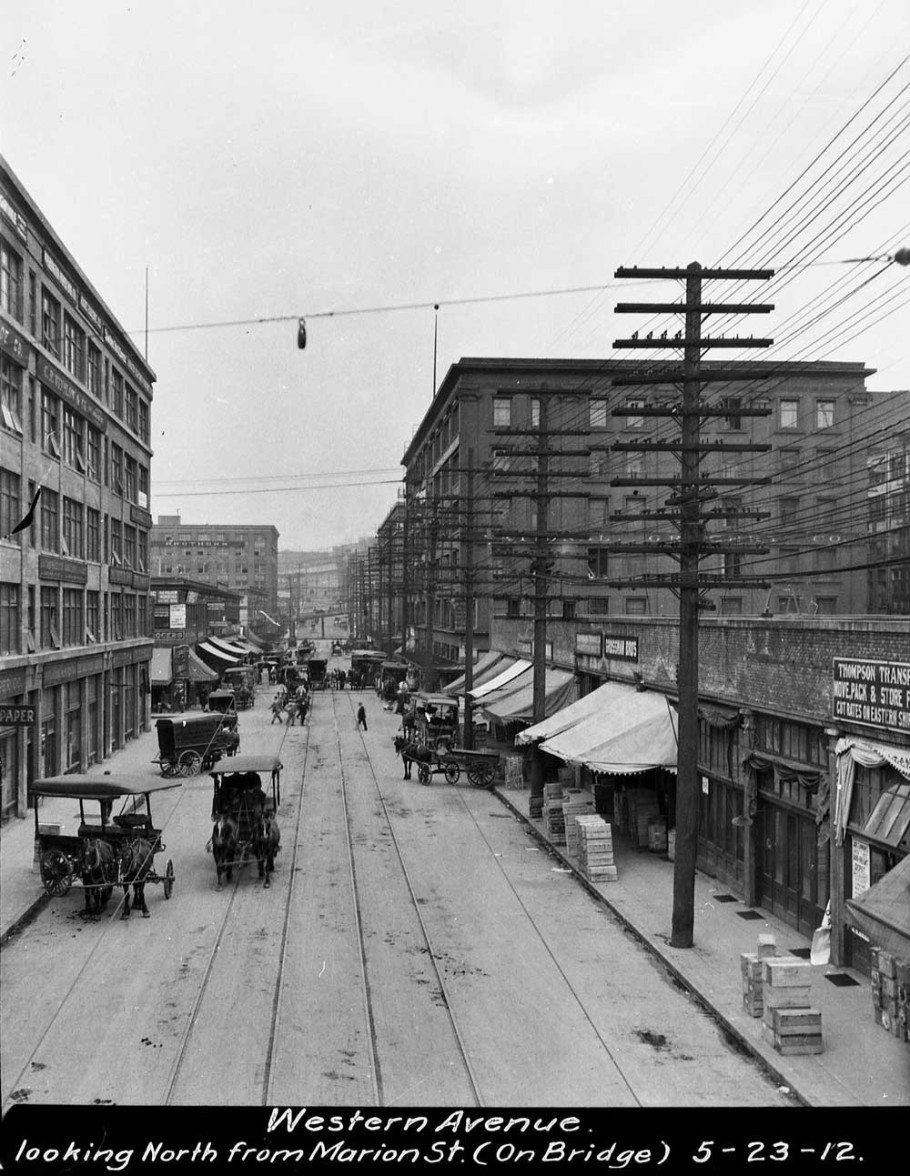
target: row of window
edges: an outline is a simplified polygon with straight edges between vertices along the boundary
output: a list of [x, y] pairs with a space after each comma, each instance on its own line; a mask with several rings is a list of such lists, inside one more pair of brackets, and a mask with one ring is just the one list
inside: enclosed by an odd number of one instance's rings
[[[806, 410], [799, 398], [781, 398], [777, 403], [777, 429], [807, 429], [804, 414]], [[614, 402], [607, 398], [592, 397], [587, 400], [587, 427], [591, 429], [605, 429], [610, 426]], [[507, 428], [519, 424], [514, 409], [516, 398], [511, 396], [497, 396], [492, 398], [492, 423], [494, 428]], [[836, 400], [829, 398], [816, 398], [812, 407], [814, 414], [814, 428], [821, 431], [835, 426]], [[647, 407], [647, 400], [631, 397], [623, 401], [621, 406], [622, 414], [617, 420], [624, 420], [625, 427], [640, 429], [644, 427], [646, 418], [636, 411]], [[742, 428], [743, 415], [741, 411], [747, 404], [739, 398], [726, 398], [722, 406], [729, 410], [721, 419], [727, 429], [738, 430]], [[540, 427], [540, 398], [531, 396], [528, 400], [527, 425], [532, 428]], [[756, 402], [749, 401], [749, 407], [757, 406]]]
[[38, 594], [34, 585], [29, 585], [24, 596], [19, 584], [2, 582], [0, 586], [0, 653], [8, 655], [141, 637], [151, 635], [147, 595], [120, 591], [101, 592], [72, 587], [42, 586]]
[[40, 286], [36, 274], [29, 270], [26, 289], [22, 257], [4, 240], [0, 240], [0, 307], [38, 339], [46, 350], [60, 361], [73, 378], [83, 385], [97, 399], [110, 407], [115, 416], [146, 443], [150, 440], [149, 402], [129, 383], [48, 287]]

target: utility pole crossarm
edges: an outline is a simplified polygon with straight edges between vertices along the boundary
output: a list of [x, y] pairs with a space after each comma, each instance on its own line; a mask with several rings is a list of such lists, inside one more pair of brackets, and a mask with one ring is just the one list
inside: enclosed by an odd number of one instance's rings
[[[617, 278], [678, 279], [686, 280], [692, 277], [694, 272], [700, 280], [768, 280], [774, 276], [775, 271], [770, 269], [752, 270], [733, 270], [702, 268], [696, 263], [689, 267], [650, 268], [646, 267], [618, 267], [613, 276]], [[692, 303], [695, 308], [700, 304], [700, 298]]]
[[[617, 339], [613, 341], [613, 347], [621, 349], [653, 349], [678, 348], [683, 349], [688, 345], [680, 333], [675, 337], [668, 337], [665, 332], [660, 338], [647, 337], [643, 338], [632, 337], [627, 339]], [[700, 350], [711, 348], [745, 348], [749, 347], [764, 348], [771, 347], [774, 341], [770, 339], [747, 337], [703, 337], [699, 339], [698, 346]]]
[[614, 313], [685, 313], [688, 309], [703, 314], [715, 313], [730, 314], [753, 313], [769, 313], [775, 309], [774, 304], [730, 303], [705, 303], [689, 308], [683, 303], [664, 304], [660, 303], [618, 303], [614, 308]]

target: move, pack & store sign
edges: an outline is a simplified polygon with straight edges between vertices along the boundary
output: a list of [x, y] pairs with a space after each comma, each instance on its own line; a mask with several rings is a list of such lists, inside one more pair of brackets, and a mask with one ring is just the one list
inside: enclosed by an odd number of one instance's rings
[[832, 706], [833, 718], [905, 734], [910, 733], [910, 663], [834, 658], [833, 663]]

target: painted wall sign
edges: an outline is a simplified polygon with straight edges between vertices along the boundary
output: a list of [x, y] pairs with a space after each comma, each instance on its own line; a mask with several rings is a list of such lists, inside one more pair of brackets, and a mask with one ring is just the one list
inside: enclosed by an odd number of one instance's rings
[[852, 842], [852, 897], [856, 898], [870, 888], [870, 849], [868, 843], [853, 837]]
[[834, 658], [833, 663], [832, 712], [833, 718], [903, 733], [910, 733], [910, 663]]
[[602, 654], [603, 643], [603, 636], [601, 633], [585, 632], [576, 632], [575, 650], [576, 654], [586, 655], [599, 658]]
[[11, 727], [32, 726], [37, 722], [37, 707], [30, 705], [18, 706], [0, 705], [0, 727]]

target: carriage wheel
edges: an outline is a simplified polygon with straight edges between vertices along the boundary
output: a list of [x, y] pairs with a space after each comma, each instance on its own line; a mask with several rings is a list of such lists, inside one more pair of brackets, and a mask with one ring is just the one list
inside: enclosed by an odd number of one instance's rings
[[195, 776], [200, 770], [202, 766], [202, 757], [198, 752], [192, 751], [186, 751], [180, 756], [179, 765], [179, 772], [181, 776], [188, 777]]
[[430, 780], [430, 768], [425, 764], [421, 763], [418, 767], [418, 779], [421, 784], [429, 784]]
[[453, 785], [457, 784], [460, 777], [460, 767], [457, 761], [452, 760], [445, 761], [444, 773], [447, 783]]
[[169, 778], [174, 774], [174, 766], [171, 762], [162, 760], [159, 764], [162, 777]]
[[495, 770], [492, 764], [486, 763], [476, 765], [472, 765], [467, 771], [469, 782], [475, 787], [481, 787], [488, 788], [492, 785], [495, 775]]
[[40, 860], [40, 873], [45, 890], [49, 895], [58, 897], [67, 893], [73, 884], [73, 872], [71, 864], [65, 853], [58, 849], [50, 849], [43, 853]]
[[163, 882], [163, 891], [165, 900], [170, 899], [173, 890], [174, 882], [174, 869], [172, 860], [169, 859], [166, 866], [165, 876]]

